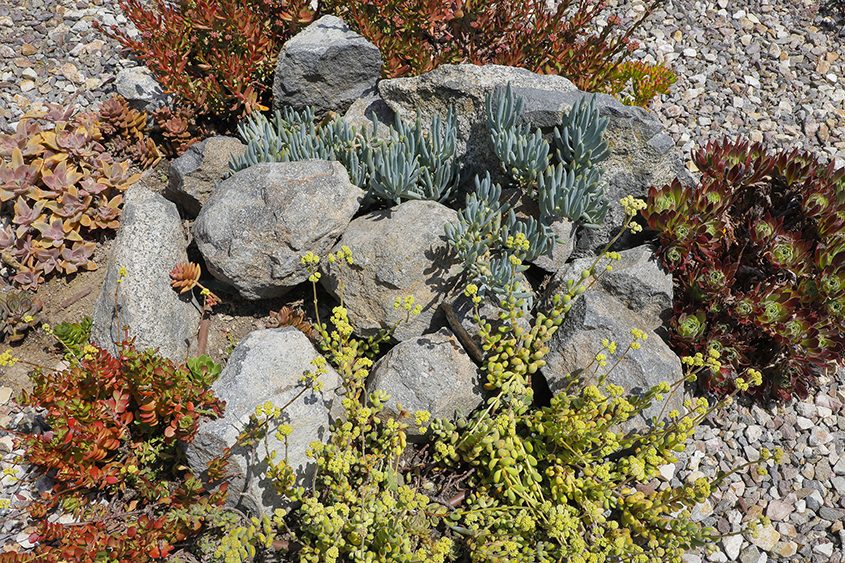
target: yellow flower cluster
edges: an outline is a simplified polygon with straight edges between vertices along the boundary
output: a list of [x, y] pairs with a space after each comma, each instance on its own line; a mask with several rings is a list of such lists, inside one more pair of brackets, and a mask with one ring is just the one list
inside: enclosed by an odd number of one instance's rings
[[0, 354], [0, 366], [4, 366], [9, 367], [13, 366], [20, 360], [15, 357], [10, 349]]

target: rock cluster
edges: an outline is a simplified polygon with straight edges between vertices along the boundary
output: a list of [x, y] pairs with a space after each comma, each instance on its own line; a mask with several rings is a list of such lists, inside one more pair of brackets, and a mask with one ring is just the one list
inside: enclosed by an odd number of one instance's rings
[[[408, 201], [389, 209], [362, 208], [364, 194], [338, 162], [312, 161], [258, 165], [230, 175], [227, 162], [245, 149], [238, 139], [218, 137], [201, 142], [172, 164], [164, 197], [139, 184], [127, 193], [123, 219], [94, 315], [94, 340], [112, 350], [126, 324], [141, 347], [156, 347], [165, 355], [180, 361], [189, 355], [200, 317], [198, 306], [170, 289], [168, 272], [189, 257], [181, 218], [195, 219], [192, 235], [208, 270], [222, 286], [251, 301], [281, 296], [307, 281], [299, 260], [306, 251], [324, 254], [350, 246], [354, 263], [323, 264], [321, 285], [346, 305], [356, 332], [365, 336], [397, 324], [389, 351], [373, 367], [368, 387], [389, 392], [391, 412], [427, 410], [440, 417], [468, 415], [483, 399], [477, 362], [483, 359], [465, 296], [461, 296], [461, 269], [450, 254], [442, 227], [456, 218], [456, 210], [435, 201]], [[845, 94], [840, 87], [843, 51], [817, 30], [798, 29], [784, 8], [765, 2], [758, 7], [681, 0], [678, 15], [662, 10], [644, 27], [653, 41], [637, 54], [675, 63], [682, 79], [670, 99], [654, 106], [673, 122], [667, 131], [652, 111], [624, 106], [608, 95], [595, 98], [609, 124], [606, 135], [612, 155], [603, 165], [605, 193], [613, 203], [624, 195], [644, 196], [646, 188], [685, 173], [673, 139], [689, 147], [689, 128], [697, 138], [707, 138], [725, 123], [756, 138], [791, 140], [804, 133], [831, 155], [843, 155], [845, 136], [836, 126]], [[714, 553], [689, 553], [686, 562], [841, 561], [845, 539], [845, 395], [839, 373], [808, 400], [770, 410], [742, 406], [718, 414], [700, 429], [679, 463], [661, 468], [664, 479], [676, 482], [731, 469], [759, 457], [760, 447], [784, 447], [789, 457], [769, 481], [747, 470], [733, 475], [693, 515], [726, 534]], [[584, 95], [566, 79], [503, 66], [447, 65], [418, 77], [379, 81], [382, 60], [377, 48], [328, 15], [289, 41], [280, 54], [274, 91], [276, 103], [337, 113], [353, 124], [444, 115], [450, 105], [458, 112], [459, 151], [467, 173], [498, 169], [484, 115], [484, 96], [509, 82], [526, 103], [525, 121], [548, 132]], [[9, 127], [38, 95], [53, 99], [84, 86], [86, 104], [103, 93], [90, 92], [115, 75], [115, 88], [140, 108], [160, 103], [164, 95], [143, 69], [116, 72], [127, 62], [117, 60], [112, 44], [87, 37], [93, 17], [124, 23], [107, 8], [82, 8], [62, 0], [55, 16], [46, 12], [42, 0], [33, 0], [33, 12], [0, 6], [0, 80], [15, 91], [0, 90], [0, 127]], [[660, 337], [672, 304], [672, 280], [654, 262], [652, 249], [625, 241], [621, 259], [577, 304], [552, 341], [543, 374], [552, 393], [559, 391], [568, 379], [594, 360], [605, 337], [626, 347], [634, 327], [650, 336], [612, 372], [611, 380], [633, 391], [682, 376], [680, 362]], [[305, 453], [310, 442], [324, 439], [338, 411], [338, 374], [328, 368], [322, 394], [301, 393], [300, 378], [320, 355], [305, 335], [292, 327], [252, 332], [234, 351], [213, 390], [228, 403], [224, 419], [203, 426], [187, 453], [193, 471], [202, 472], [208, 461], [232, 443], [259, 403], [291, 403], [285, 415], [295, 428], [285, 449], [301, 485], [314, 471]], [[587, 235], [562, 222], [555, 226], [563, 243], [555, 256], [535, 261], [536, 271], [560, 285], [578, 276], [593, 261], [592, 252], [610, 239], [621, 218], [614, 205], [604, 226]], [[261, 477], [267, 469], [243, 452], [235, 452], [230, 502], [254, 511], [268, 511], [279, 502]], [[773, 521], [754, 536], [732, 534], [761, 513]], [[0, 435], [0, 470], [13, 465], [8, 436]], [[691, 29], [678, 18], [711, 18], [715, 24]], [[409, 315], [400, 302], [413, 294], [420, 315]], [[1, 499], [14, 485], [6, 475], [0, 481]], [[24, 533], [4, 522], [0, 535]], [[786, 83], [777, 77], [790, 78], [788, 92], [772, 94]], [[674, 395], [665, 409], [680, 407], [680, 396]], [[268, 449], [281, 452], [284, 446], [273, 438]], [[9, 416], [0, 411], [0, 427]]]

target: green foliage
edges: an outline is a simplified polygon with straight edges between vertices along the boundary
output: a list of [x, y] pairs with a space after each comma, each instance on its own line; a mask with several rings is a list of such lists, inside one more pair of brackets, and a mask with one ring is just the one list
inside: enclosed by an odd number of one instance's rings
[[456, 157], [457, 130], [455, 112], [450, 109], [445, 121], [436, 115], [431, 121], [429, 134], [425, 133], [419, 118], [413, 125], [406, 124], [397, 116], [384, 139], [378, 137], [377, 123], [371, 133], [368, 127], [359, 131], [339, 117], [318, 123], [311, 108], [300, 111], [286, 108], [282, 111], [276, 111], [271, 122], [262, 114], [254, 114], [237, 128], [247, 145], [246, 153], [231, 162], [232, 170], [237, 171], [262, 162], [282, 162], [314, 159], [337, 160], [345, 166], [353, 183], [366, 190], [371, 197], [398, 203], [403, 200], [415, 199], [444, 200], [459, 182], [459, 167]]
[[491, 182], [489, 173], [482, 179], [476, 178], [476, 190], [467, 197], [465, 208], [458, 212], [458, 222], [445, 225], [446, 237], [461, 261], [470, 280], [478, 287], [480, 295], [487, 295], [500, 302], [512, 298], [524, 300], [526, 305], [530, 305], [530, 293], [520, 280], [520, 274], [528, 268], [525, 263], [551, 251], [555, 241], [554, 234], [548, 226], [532, 218], [518, 219], [508, 203], [501, 201], [501, 187]]
[[734, 389], [734, 380], [750, 366], [763, 371], [765, 384], [753, 393], [758, 396], [788, 399], [793, 393], [804, 397], [817, 372], [841, 363], [845, 341], [845, 271], [842, 260], [845, 250], [845, 172], [823, 164], [811, 155], [796, 151], [768, 152], [762, 145], [728, 140], [711, 143], [692, 156], [703, 177], [695, 188], [684, 187], [679, 181], [649, 191], [648, 225], [659, 233], [661, 260], [675, 280], [675, 315], [671, 325], [671, 344], [684, 355], [716, 348], [727, 361], [720, 374], [705, 374], [701, 383], [714, 392], [726, 393]]
[[560, 0], [551, 5], [545, 0], [480, 0], [472, 2], [444, 2], [440, 0], [322, 0], [320, 9], [339, 15], [360, 33], [380, 48], [385, 61], [385, 71], [389, 77], [421, 74], [444, 64], [466, 63], [517, 66], [541, 73], [562, 75], [570, 79], [582, 90], [617, 94], [624, 102], [646, 105], [653, 97], [665, 93], [674, 81], [674, 74], [665, 67], [627, 60], [628, 56], [637, 46], [631, 35], [661, 2], [647, 2], [639, 18], [626, 27], [615, 14], [608, 13], [607, 4], [598, 0]]
[[[224, 407], [209, 389], [219, 370], [203, 360], [204, 371], [196, 371], [175, 364], [151, 351], [139, 352], [130, 344], [121, 345], [118, 357], [87, 343], [70, 367], [62, 371], [39, 369], [32, 373], [33, 391], [22, 395], [20, 404], [43, 411], [49, 432], [20, 435], [16, 444], [24, 449], [27, 462], [54, 481], [52, 493], [33, 501], [26, 507], [37, 528], [30, 538], [36, 545], [31, 552], [14, 556], [8, 561], [141, 561], [163, 558], [174, 551], [174, 545], [195, 534], [216, 513], [225, 496], [226, 485], [216, 488], [186, 472], [182, 464], [182, 445], [193, 440], [202, 417], [217, 418]], [[57, 337], [71, 349], [81, 345], [90, 325], [85, 323], [59, 326]], [[221, 480], [223, 462], [215, 462], [209, 469], [209, 480]], [[74, 516], [75, 523], [57, 522], [55, 518], [64, 513]], [[7, 356], [5, 363], [18, 361]]]
[[533, 131], [522, 121], [523, 101], [516, 96], [509, 83], [505, 89], [498, 88], [485, 99], [487, 122], [494, 148], [504, 170], [520, 188], [532, 195], [536, 193], [540, 203], [543, 221], [548, 223], [557, 218], [565, 218], [590, 228], [602, 223], [607, 212], [608, 204], [599, 185], [600, 174], [595, 167], [609, 157], [609, 148], [603, 136], [609, 120], [601, 117], [595, 105], [595, 98], [578, 100], [559, 126], [554, 128], [551, 145], [539, 129]]
[[92, 259], [96, 245], [95, 240], [100, 232], [116, 229], [119, 223], [124, 191], [138, 179], [129, 172], [129, 161], [116, 161], [101, 143], [103, 136], [97, 114], [79, 113], [55, 106], [44, 112], [28, 114], [21, 119], [14, 134], [0, 134], [0, 212], [13, 220], [0, 228], [0, 258], [17, 272], [11, 281], [24, 289], [35, 289], [50, 275], [56, 273], [71, 275], [81, 270], [91, 270], [97, 268]]
[[24, 338], [27, 332], [35, 327], [40, 321], [40, 316], [44, 303], [37, 297], [25, 291], [11, 289], [5, 292], [0, 293], [0, 339], [8, 343], [18, 342]]
[[[273, 545], [287, 545], [301, 561], [445, 561], [606, 562], [610, 561], [677, 562], [689, 550], [715, 541], [718, 532], [692, 520], [691, 511], [726, 477], [751, 466], [779, 460], [783, 452], [762, 449], [760, 459], [719, 474], [713, 479], [702, 477], [682, 485], [656, 484], [661, 464], [674, 463], [699, 422], [730, 398], [711, 408], [706, 399], [686, 401], [684, 412], [662, 412], [634, 430], [629, 425], [647, 409], [705, 371], [718, 373], [722, 368], [717, 351], [684, 358], [688, 376], [678, 382], [661, 384], [636, 396], [607, 381], [617, 359], [640, 348], [648, 338], [644, 331], [631, 330], [631, 343], [622, 350], [609, 340], [582, 374], [592, 382], [574, 380], [546, 406], [535, 405], [530, 378], [539, 376], [551, 339], [589, 280], [602, 276], [604, 260], [618, 259], [618, 253], [607, 253], [596, 259], [578, 282], [571, 282], [526, 329], [525, 312], [517, 299], [504, 304], [495, 329], [474, 310], [486, 353], [482, 368], [490, 395], [485, 404], [466, 419], [430, 421], [428, 413], [418, 412], [415, 418], [437, 465], [429, 465], [421, 476], [401, 467], [400, 459], [406, 450], [406, 412], [394, 419], [382, 410], [389, 397], [382, 391], [364, 392], [378, 342], [355, 339], [344, 306], [335, 307], [330, 325], [320, 325], [321, 346], [343, 380], [343, 415], [333, 425], [328, 443], [314, 443], [310, 452], [319, 467], [311, 491], [296, 487], [292, 469], [282, 460], [268, 458], [277, 487], [292, 503], [292, 508], [229, 531], [216, 555], [228, 562], [244, 561]], [[432, 484], [438, 477], [461, 480], [464, 494], [438, 504], [410, 483]], [[283, 409], [265, 404], [258, 408], [245, 444], [255, 443], [270, 430]], [[327, 362], [321, 358], [303, 380], [303, 390], [316, 389]], [[633, 219], [645, 203], [625, 197], [622, 202], [628, 216], [623, 229], [636, 228]], [[302, 260], [313, 274], [320, 259], [309, 254]], [[749, 369], [746, 386], [760, 383], [760, 373]], [[277, 437], [286, 437], [293, 428], [276, 424]], [[481, 302], [476, 290], [468, 286], [467, 293], [476, 305]]]
[[[659, 476], [658, 466], [676, 461], [676, 452], [683, 451], [697, 424], [712, 411], [705, 399], [686, 402], [686, 412], [672, 412], [652, 418], [648, 427], [631, 431], [627, 425], [655, 402], [682, 388], [683, 380], [659, 385], [635, 396], [606, 381], [620, 357], [642, 346], [648, 335], [632, 329], [632, 343], [622, 351], [608, 339], [592, 365], [584, 366], [585, 383], [573, 379], [570, 385], [552, 398], [550, 406], [535, 407], [531, 381], [545, 364], [550, 341], [590, 277], [601, 277], [603, 270], [598, 257], [577, 282], [571, 281], [566, 291], [553, 297], [546, 312], [538, 312], [530, 328], [525, 328], [525, 311], [512, 304], [505, 306], [496, 328], [474, 311], [486, 355], [482, 368], [491, 397], [467, 419], [433, 421], [434, 453], [445, 469], [470, 469], [465, 504], [449, 514], [448, 527], [463, 537], [472, 561], [576, 562], [632, 561], [649, 562], [679, 561], [690, 548], [713, 542], [716, 532], [691, 520], [692, 506], [707, 499], [713, 486], [741, 467], [717, 476], [714, 483], [703, 477], [683, 486], [646, 486]], [[693, 380], [700, 371], [718, 372], [722, 367], [715, 352], [705, 359], [702, 355], [685, 359]], [[644, 203], [626, 198], [627, 230]], [[472, 285], [466, 291], [476, 305], [481, 301]], [[758, 383], [760, 374], [751, 372], [748, 381]], [[608, 259], [619, 258], [616, 253], [606, 253]]]
[[527, 269], [525, 263], [552, 252], [557, 241], [551, 226], [558, 219], [567, 219], [579, 226], [592, 228], [603, 223], [609, 206], [599, 185], [600, 170], [595, 166], [608, 158], [610, 149], [602, 137], [608, 120], [601, 118], [592, 98], [587, 102], [579, 100], [552, 134], [550, 143], [538, 128], [533, 131], [522, 121], [523, 101], [515, 95], [510, 84], [504, 89], [498, 89], [486, 97], [486, 115], [492, 143], [503, 168], [524, 197], [536, 198], [540, 208], [540, 217], [518, 218], [508, 203], [501, 201], [502, 189], [491, 182], [489, 173], [482, 179], [476, 178], [476, 190], [467, 197], [465, 209], [460, 210], [457, 223], [446, 226], [446, 236], [464, 266], [471, 282], [478, 287], [479, 295], [491, 295], [499, 301], [516, 299], [531, 307], [530, 293], [521, 286], [519, 274]]
[[84, 349], [89, 342], [93, 322], [90, 317], [84, 317], [79, 323], [62, 323], [48, 329], [64, 349], [66, 359], [75, 358], [82, 358], [86, 353]]
[[[307, 0], [193, 0], [175, 3], [164, 0], [120, 0], [119, 5], [124, 14], [137, 30], [137, 36], [115, 26], [108, 27], [97, 25], [147, 66], [167, 93], [172, 95], [178, 111], [184, 110], [198, 118], [215, 118], [226, 123], [256, 110], [265, 109], [277, 56], [283, 43], [310, 22], [314, 15]], [[163, 119], [164, 126], [172, 133], [174, 124], [167, 125]]]

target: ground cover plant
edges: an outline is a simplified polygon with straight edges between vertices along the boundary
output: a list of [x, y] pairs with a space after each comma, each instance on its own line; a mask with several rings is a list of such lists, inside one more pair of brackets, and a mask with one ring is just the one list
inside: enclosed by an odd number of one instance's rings
[[[215, 553], [226, 562], [244, 561], [274, 546], [282, 546], [278, 556], [307, 561], [435, 560], [512, 561], [678, 561], [689, 548], [715, 541], [719, 533], [690, 519], [690, 509], [709, 496], [711, 488], [732, 474], [783, 455], [763, 449], [760, 459], [721, 473], [712, 480], [703, 477], [681, 486], [646, 487], [659, 475], [659, 465], [674, 462], [698, 423], [726, 400], [712, 407], [705, 398], [687, 401], [684, 412], [660, 412], [650, 427], [630, 432], [619, 428], [702, 372], [721, 370], [718, 351], [686, 357], [687, 375], [681, 381], [661, 384], [636, 397], [607, 382], [617, 357], [647, 345], [645, 332], [633, 330], [627, 347], [608, 341], [587, 370], [597, 376], [597, 384], [574, 383], [545, 406], [536, 404], [530, 378], [538, 377], [550, 340], [579, 295], [587, 291], [591, 274], [600, 278], [614, 252], [597, 257], [587, 274], [558, 294], [526, 329], [523, 321], [526, 312], [519, 298], [506, 299], [495, 329], [475, 310], [487, 356], [481, 366], [489, 399], [469, 417], [453, 422], [431, 418], [428, 412], [410, 413], [432, 448], [427, 469], [402, 470], [401, 458], [408, 447], [406, 425], [382, 410], [389, 397], [382, 390], [365, 394], [365, 383], [379, 346], [389, 337], [389, 332], [363, 341], [354, 336], [344, 304], [335, 307], [329, 323], [318, 324], [318, 344], [342, 378], [345, 416], [334, 422], [328, 444], [315, 443], [309, 454], [319, 467], [313, 489], [296, 488], [293, 470], [279, 456], [266, 458], [279, 492], [294, 503], [248, 525], [232, 528]], [[290, 423], [281, 422], [282, 406], [259, 405], [244, 434], [253, 444], [272, 431], [283, 437], [291, 431]], [[445, 473], [466, 482], [460, 493], [447, 501], [437, 498], [437, 484]], [[319, 377], [327, 363], [321, 358], [302, 380], [303, 390], [320, 391]], [[633, 218], [645, 203], [626, 197], [626, 228], [637, 228]], [[302, 258], [316, 287], [321, 259], [310, 253]], [[334, 268], [353, 261], [351, 250], [328, 256]], [[758, 385], [762, 376], [751, 368], [743, 385]], [[396, 302], [409, 316], [415, 314], [413, 299]], [[482, 299], [473, 283], [465, 291], [477, 306]]]
[[138, 34], [134, 35], [115, 25], [105, 30], [147, 66], [165, 90], [174, 97], [175, 109], [197, 119], [212, 118], [220, 130], [235, 125], [233, 121], [254, 110], [265, 109], [268, 104], [269, 87], [279, 50], [284, 42], [313, 19], [308, 0], [195, 0], [175, 3], [159, 0], [150, 3], [139, 0], [120, 0], [119, 5], [128, 20], [137, 28]]
[[[202, 417], [214, 419], [222, 413], [224, 406], [209, 389], [221, 369], [206, 357], [195, 358], [179, 366], [151, 351], [138, 351], [129, 341], [121, 344], [116, 355], [88, 343], [89, 322], [44, 328], [62, 344], [69, 367], [58, 371], [33, 365], [31, 392], [22, 394], [19, 403], [43, 413], [46, 431], [14, 432], [18, 447], [24, 448], [26, 460], [52, 485], [50, 491], [21, 508], [36, 526], [29, 539], [36, 546], [27, 553], [0, 553], [0, 561], [19, 562], [100, 561], [139, 561], [163, 559], [176, 551], [176, 546], [194, 535], [217, 516], [226, 491], [222, 462], [211, 466], [207, 482], [188, 473], [180, 463], [181, 446], [195, 436]], [[0, 355], [0, 366], [26, 361], [8, 351]]]
[[561, 0], [550, 7], [545, 0], [470, 1], [446, 2], [435, 0], [323, 0], [320, 9], [338, 15], [381, 50], [385, 59], [385, 73], [390, 77], [422, 74], [440, 65], [467, 62], [477, 64], [499, 64], [526, 68], [535, 72], [561, 75], [571, 79], [581, 90], [618, 94], [628, 103], [646, 106], [651, 99], [666, 92], [675, 80], [674, 74], [665, 67], [627, 60], [636, 45], [633, 35], [641, 23], [660, 4], [660, 0], [649, 2], [637, 21], [625, 28], [618, 17], [608, 13], [605, 3], [599, 0]]
[[671, 324], [671, 342], [681, 354], [719, 350], [725, 363], [718, 374], [705, 374], [702, 383], [713, 392], [728, 393], [735, 387], [735, 378], [751, 366], [764, 374], [764, 385], [752, 391], [756, 396], [786, 399], [793, 395], [805, 396], [817, 373], [841, 363], [845, 341], [845, 223], [845, 171], [820, 163], [814, 156], [798, 151], [768, 151], [764, 146], [743, 141], [712, 142], [692, 156], [702, 175], [699, 183], [690, 189], [678, 181], [650, 191], [646, 222], [658, 233], [662, 263], [673, 273], [676, 288], [675, 315]]
[[131, 172], [129, 160], [116, 159], [106, 150], [101, 122], [95, 113], [79, 113], [71, 108], [52, 107], [48, 110], [29, 113], [22, 118], [14, 133], [0, 134], [0, 208], [11, 220], [0, 227], [0, 254], [4, 263], [16, 270], [12, 281], [21, 288], [35, 289], [50, 275], [55, 273], [68, 275], [96, 268], [92, 258], [100, 233], [117, 229], [124, 191], [139, 178]]

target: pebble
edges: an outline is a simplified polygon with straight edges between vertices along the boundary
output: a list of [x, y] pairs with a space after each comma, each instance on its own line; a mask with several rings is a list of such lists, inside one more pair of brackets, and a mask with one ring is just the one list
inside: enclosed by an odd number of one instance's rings
[[767, 552], [772, 551], [775, 546], [780, 539], [780, 534], [773, 525], [761, 526], [755, 535], [750, 535], [749, 540], [752, 543], [760, 549]]
[[[744, 136], [776, 148], [799, 148], [815, 151], [825, 158], [845, 160], [845, 16], [834, 25], [816, 27], [821, 2], [813, 0], [793, 0], [781, 2], [770, 0], [673, 0], [657, 9], [635, 33], [640, 45], [633, 56], [645, 61], [668, 64], [679, 77], [670, 93], [652, 104], [652, 109], [664, 122], [673, 138], [685, 153], [704, 145], [709, 140], [730, 136]], [[609, 0], [619, 11], [623, 21], [631, 21], [640, 13], [632, 8], [641, 4], [638, 0]], [[803, 124], [808, 118], [821, 125], [814, 131], [804, 131]], [[688, 92], [692, 88], [703, 90], [698, 96], [689, 97]], [[744, 103], [738, 106], [734, 97], [742, 99]], [[836, 121], [833, 125], [824, 123], [829, 119]], [[764, 129], [760, 123], [772, 123]]]
[[130, 31], [134, 30], [121, 13], [117, 0], [54, 0], [48, 1], [22, 1], [0, 2], [0, 83], [5, 83], [0, 89], [0, 131], [12, 131], [13, 126], [34, 102], [69, 103], [85, 108], [95, 105], [112, 94], [112, 87], [101, 88], [102, 84], [109, 84], [118, 71], [139, 64], [121, 56], [121, 46], [93, 28], [93, 21], [116, 23]]

